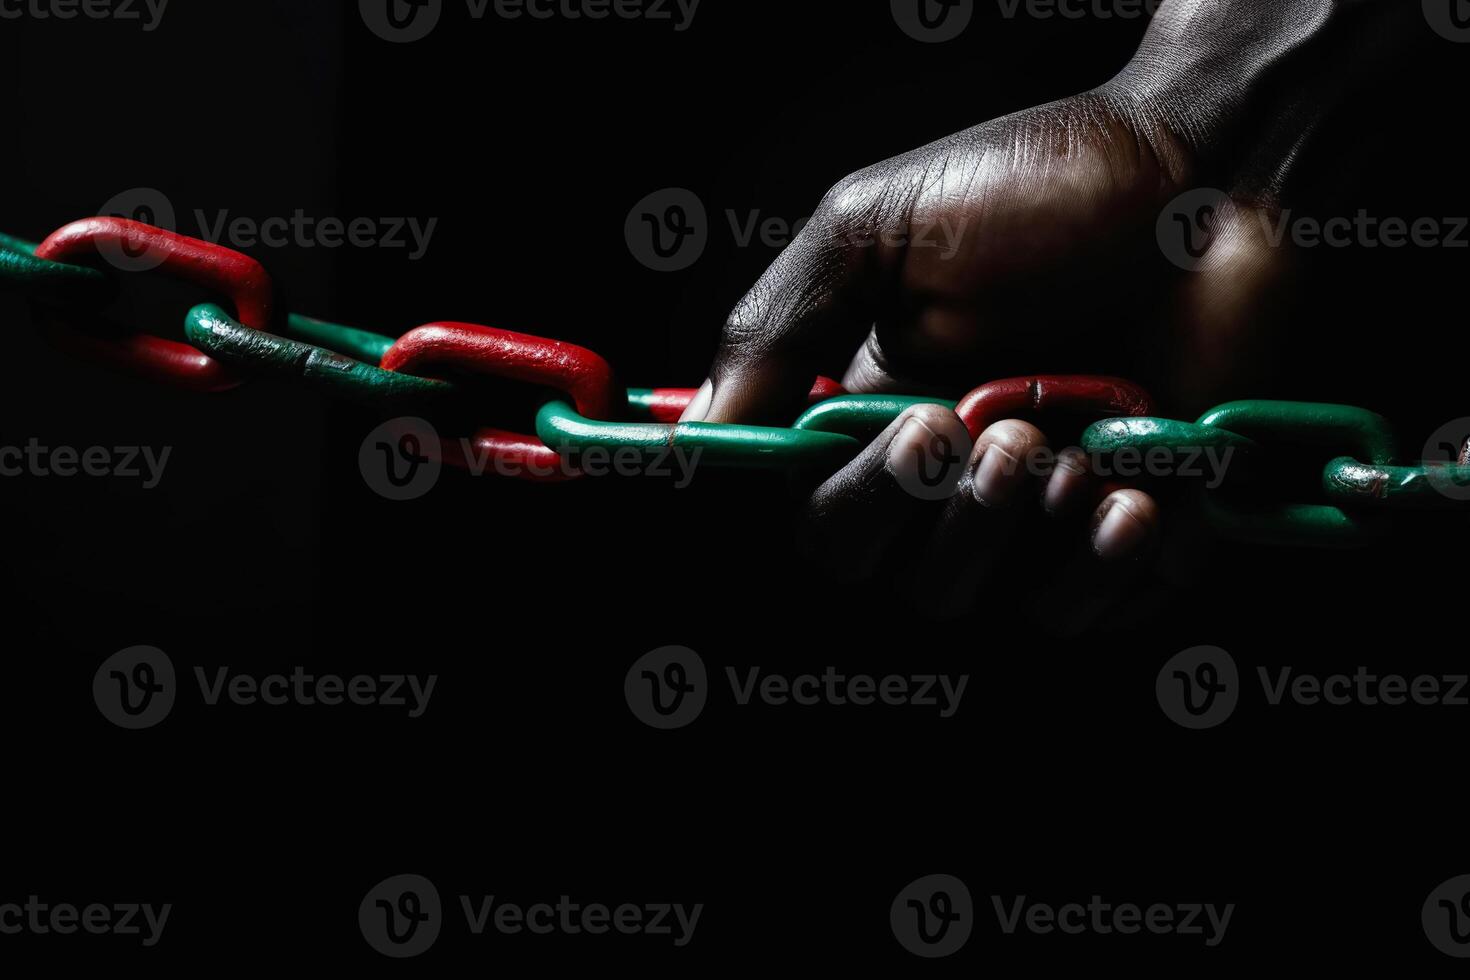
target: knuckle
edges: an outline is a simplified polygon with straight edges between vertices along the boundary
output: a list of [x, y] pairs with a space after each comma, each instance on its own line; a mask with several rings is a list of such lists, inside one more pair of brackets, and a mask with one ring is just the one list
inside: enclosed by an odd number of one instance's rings
[[841, 229], [858, 226], [871, 219], [881, 206], [884, 195], [883, 183], [870, 168], [846, 176], [833, 185], [824, 195], [817, 213], [827, 225]]

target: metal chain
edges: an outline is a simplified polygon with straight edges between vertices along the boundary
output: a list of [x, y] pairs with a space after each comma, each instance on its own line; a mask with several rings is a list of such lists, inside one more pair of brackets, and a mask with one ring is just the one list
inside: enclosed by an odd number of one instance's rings
[[[1339, 548], [1367, 543], [1384, 534], [1386, 510], [1442, 508], [1470, 503], [1470, 444], [1455, 461], [1399, 465], [1391, 425], [1379, 414], [1345, 405], [1259, 400], [1224, 403], [1191, 422], [1150, 417], [1151, 401], [1144, 389], [1124, 379], [1088, 376], [1039, 376], [992, 381], [956, 401], [918, 396], [848, 394], [832, 379], [817, 378], [806, 411], [788, 428], [678, 422], [696, 392], [682, 388], [615, 388], [612, 366], [594, 352], [573, 344], [473, 324], [440, 322], [417, 327], [396, 338], [295, 314], [284, 316], [281, 336], [265, 331], [272, 322], [272, 286], [264, 267], [234, 250], [126, 219], [98, 216], [66, 225], [38, 244], [0, 234], [0, 285], [34, 297], [41, 320], [72, 347], [151, 378], [194, 390], [219, 391], [264, 374], [288, 378], [355, 402], [393, 409], [454, 407], [472, 412], [474, 376], [508, 379], [555, 389], [565, 397], [546, 402], [536, 416], [536, 436], [489, 428], [476, 429], [468, 442], [487, 460], [509, 462], [530, 479], [561, 480], [576, 472], [556, 463], [586, 449], [699, 450], [704, 463], [735, 467], [839, 467], [903, 411], [919, 403], [953, 408], [973, 438], [995, 421], [1059, 410], [1100, 418], [1083, 433], [1082, 449], [1100, 458], [1152, 453], [1174, 458], [1203, 452], [1232, 453], [1240, 464], [1224, 486], [1199, 490], [1199, 506], [1214, 527], [1229, 538], [1283, 545]], [[186, 344], [139, 330], [99, 332], [94, 313], [111, 293], [116, 280], [95, 260], [100, 254], [124, 271], [154, 271], [198, 285], [229, 304], [197, 304], [185, 317]], [[1286, 447], [1312, 446], [1330, 456], [1321, 468], [1322, 503], [1275, 500], [1251, 474], [1264, 455]], [[465, 466], [464, 449], [444, 440], [441, 458]]]

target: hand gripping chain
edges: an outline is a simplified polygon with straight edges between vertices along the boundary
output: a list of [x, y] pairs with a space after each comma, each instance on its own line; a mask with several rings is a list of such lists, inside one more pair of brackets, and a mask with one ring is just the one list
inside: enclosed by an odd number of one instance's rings
[[[561, 397], [545, 401], [535, 418], [535, 436], [497, 428], [475, 428], [467, 441], [442, 440], [441, 459], [468, 467], [467, 450], [522, 478], [554, 483], [575, 476], [577, 454], [593, 449], [657, 452], [673, 448], [699, 450], [704, 464], [749, 468], [838, 468], [903, 411], [919, 403], [954, 408], [973, 439], [996, 421], [1062, 411], [1098, 420], [1083, 433], [1082, 448], [1100, 458], [1153, 452], [1173, 456], [1206, 451], [1238, 453], [1241, 468], [1223, 486], [1199, 492], [1199, 505], [1213, 527], [1230, 538], [1279, 545], [1338, 548], [1368, 543], [1383, 533], [1391, 510], [1463, 507], [1470, 501], [1470, 458], [1398, 464], [1393, 433], [1381, 415], [1350, 406], [1278, 401], [1238, 401], [1219, 406], [1192, 423], [1152, 417], [1150, 396], [1136, 384], [1114, 377], [1038, 375], [987, 382], [956, 401], [918, 396], [849, 394], [827, 377], [815, 379], [807, 409], [788, 428], [678, 422], [696, 392], [686, 388], [617, 388], [611, 366], [595, 352], [573, 344], [468, 323], [432, 322], [392, 337], [295, 314], [284, 315], [272, 334], [272, 282], [260, 264], [236, 251], [134, 221], [100, 216], [68, 224], [38, 244], [0, 234], [0, 286], [31, 297], [39, 317], [68, 346], [148, 378], [195, 390], [218, 391], [262, 375], [286, 378], [349, 400], [394, 412], [450, 410], [473, 417], [476, 389], [490, 378], [554, 389]], [[192, 283], [228, 303], [204, 302], [186, 312], [182, 342], [150, 332], [112, 327], [96, 315], [116, 290], [119, 275], [151, 271]], [[1292, 501], [1274, 492], [1272, 453], [1308, 446], [1321, 453], [1321, 501]]]

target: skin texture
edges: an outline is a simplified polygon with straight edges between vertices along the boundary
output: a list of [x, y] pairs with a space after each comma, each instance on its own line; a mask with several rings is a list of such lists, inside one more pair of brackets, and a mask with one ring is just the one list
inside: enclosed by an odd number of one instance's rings
[[[849, 175], [827, 192], [810, 223], [734, 308], [726, 322], [711, 375], [683, 419], [782, 425], [798, 414], [812, 377], [834, 357], [851, 358], [843, 382], [851, 391], [959, 395], [978, 380], [1046, 371], [1120, 374], [1149, 386], [1168, 414], [1192, 415], [1255, 380], [1271, 363], [1274, 297], [1291, 282], [1292, 256], [1268, 235], [1305, 136], [1350, 74], [1346, 67], [1374, 45], [1390, 45], [1411, 4], [1380, 0], [1164, 0], [1135, 58], [1118, 76], [1093, 91], [989, 121]], [[918, 552], [907, 564], [915, 595], [925, 605], [964, 611], [1016, 549], [1038, 546], [1032, 524], [1042, 514], [1059, 527], [1080, 514], [1071, 545], [1081, 559], [1057, 558], [1058, 567], [1080, 567], [1083, 613], [1047, 618], [1068, 631], [1101, 612], [1101, 584], [1129, 581], [1153, 547], [1163, 520], [1155, 497], [1134, 489], [1101, 496], [1097, 481], [1071, 456], [1050, 475], [1013, 464], [1048, 437], [1029, 422], [1005, 420], [981, 434], [949, 501], [935, 504], [903, 492], [895, 467], [953, 420], [947, 410], [928, 405], [907, 411], [855, 461], [814, 490], [808, 505], [814, 553], [855, 578], [876, 574], [900, 544]], [[1155, 226], [1179, 194], [1205, 186], [1222, 191], [1198, 267], [1183, 270], [1165, 259]]]

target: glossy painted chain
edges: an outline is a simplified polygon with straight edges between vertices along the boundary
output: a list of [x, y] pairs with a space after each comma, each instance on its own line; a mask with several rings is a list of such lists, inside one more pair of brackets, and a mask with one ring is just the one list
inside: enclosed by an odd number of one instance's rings
[[[1355, 406], [1287, 401], [1249, 400], [1226, 403], [1210, 410], [1193, 423], [1154, 418], [1112, 419], [1093, 424], [1083, 435], [1083, 448], [1092, 453], [1115, 454], [1123, 450], [1180, 452], [1229, 451], [1255, 484], [1255, 496], [1240, 491], [1250, 489], [1251, 479], [1231, 481], [1238, 485], [1202, 494], [1202, 507], [1212, 526], [1229, 537], [1266, 544], [1319, 547], [1356, 547], [1382, 536], [1389, 528], [1381, 513], [1344, 509], [1355, 505], [1382, 508], [1442, 507], [1463, 504], [1448, 488], [1470, 488], [1470, 467], [1457, 463], [1393, 466], [1398, 447], [1390, 425], [1381, 415]], [[1321, 484], [1326, 503], [1281, 502], [1259, 492], [1271, 474], [1259, 472], [1272, 448], [1314, 448], [1332, 453], [1350, 452], [1330, 458], [1322, 468]]]
[[[271, 323], [272, 285], [267, 272], [255, 260], [227, 248], [126, 219], [110, 217], [87, 218], [61, 227], [34, 248], [34, 258], [52, 263], [77, 264], [105, 252], [138, 261], [138, 271], [152, 271], [193, 284], [227, 299], [240, 323], [254, 329], [264, 329]], [[198, 390], [217, 391], [236, 386], [243, 379], [197, 349], [150, 332], [128, 332], [116, 335], [57, 310], [50, 310], [41, 318], [54, 329], [70, 336], [65, 340], [70, 346], [148, 376]], [[83, 311], [81, 320], [94, 321], [92, 313]]]
[[[560, 480], [575, 475], [575, 456], [588, 450], [687, 451], [710, 465], [766, 468], [839, 467], [903, 411], [919, 403], [953, 408], [973, 437], [998, 420], [1061, 411], [1098, 419], [1083, 435], [1088, 452], [1228, 450], [1244, 464], [1221, 492], [1202, 492], [1200, 505], [1216, 528], [1231, 537], [1282, 544], [1336, 547], [1360, 545], [1383, 531], [1387, 509], [1452, 507], [1470, 501], [1470, 459], [1398, 465], [1393, 433], [1383, 417], [1352, 406], [1272, 401], [1226, 402], [1191, 423], [1151, 417], [1148, 393], [1125, 379], [1088, 376], [1031, 376], [988, 382], [957, 401], [920, 396], [848, 394], [831, 379], [816, 379], [806, 409], [789, 428], [678, 422], [696, 392], [686, 388], [615, 388], [611, 366], [592, 351], [567, 343], [473, 324], [442, 322], [415, 327], [397, 338], [291, 313], [272, 325], [271, 283], [262, 266], [238, 252], [126, 219], [92, 218], [66, 225], [39, 244], [0, 234], [0, 286], [35, 297], [37, 316], [67, 346], [150, 377], [196, 389], [221, 390], [250, 377], [273, 376], [306, 383], [355, 402], [387, 409], [475, 414], [477, 375], [554, 388], [564, 396], [544, 403], [536, 417], [536, 436], [488, 427], [439, 448], [446, 461], [468, 466], [465, 447], [489, 462], [509, 462], [529, 479]], [[92, 262], [105, 249], [150, 257], [146, 267], [199, 286], [229, 304], [198, 303], [185, 316], [184, 343], [146, 331], [108, 328], [95, 318], [121, 272]], [[1324, 502], [1285, 502], [1273, 498], [1269, 467], [1283, 447], [1309, 447], [1331, 456], [1320, 471]]]

